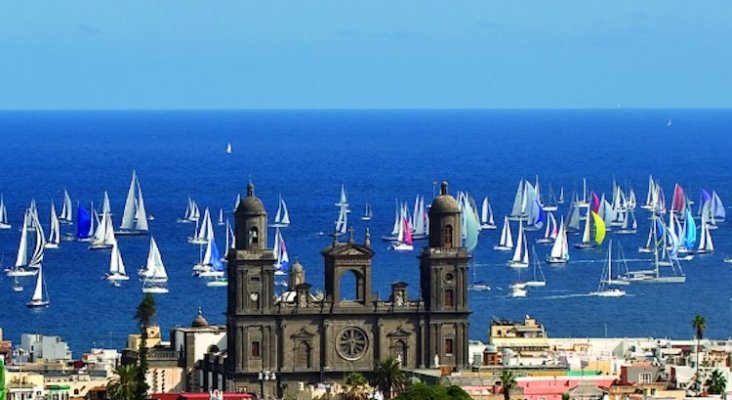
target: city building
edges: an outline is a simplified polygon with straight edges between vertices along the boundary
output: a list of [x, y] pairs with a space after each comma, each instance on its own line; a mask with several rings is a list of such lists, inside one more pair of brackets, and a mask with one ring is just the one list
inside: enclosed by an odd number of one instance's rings
[[[235, 212], [235, 251], [230, 252], [228, 263], [227, 352], [224, 364], [228, 390], [259, 393], [264, 396], [280, 396], [288, 389], [302, 384], [342, 380], [350, 372], [371, 372], [378, 361], [391, 356], [399, 360], [404, 368], [422, 368], [439, 365], [459, 369], [467, 368], [471, 362], [468, 355], [468, 316], [467, 269], [470, 256], [461, 243], [461, 212], [456, 200], [448, 194], [447, 183], [443, 184], [429, 211], [429, 241], [419, 255], [420, 289], [410, 293], [407, 283], [393, 282], [388, 300], [379, 300], [373, 292], [371, 283], [373, 250], [368, 230], [362, 243], [356, 243], [352, 228], [349, 237], [344, 243], [334, 234], [332, 244], [322, 251], [325, 267], [324, 296], [315, 296], [305, 278], [305, 270], [298, 262], [291, 266], [289, 292], [276, 296], [274, 279], [276, 256], [267, 246], [267, 213], [260, 199], [255, 196], [253, 184], [249, 183], [246, 193]], [[356, 282], [353, 293], [341, 292], [343, 276], [349, 276]]]

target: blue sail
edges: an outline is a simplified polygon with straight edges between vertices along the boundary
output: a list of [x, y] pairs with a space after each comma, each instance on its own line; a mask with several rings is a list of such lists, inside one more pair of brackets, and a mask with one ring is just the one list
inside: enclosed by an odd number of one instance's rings
[[706, 190], [705, 189], [701, 189], [700, 194], [700, 199], [699, 206], [698, 215], [702, 215], [704, 205], [712, 198], [711, 194]]
[[224, 271], [224, 267], [222, 262], [221, 262], [219, 253], [217, 247], [215, 243], [212, 238], [211, 249], [211, 259], [212, 265], [211, 270], [214, 271]]
[[697, 229], [696, 224], [690, 211], [687, 209], [686, 220], [687, 225], [686, 228], [686, 233], [684, 239], [683, 237], [684, 244], [687, 249], [691, 249], [695, 246], [697, 238]]
[[89, 212], [79, 203], [77, 210], [77, 230], [76, 237], [79, 239], [85, 239], [89, 237], [89, 233], [91, 225], [91, 217]]
[[657, 247], [658, 247], [662, 246], [663, 242], [663, 238], [665, 234], [665, 227], [663, 223], [660, 219], [656, 219], [656, 243]]

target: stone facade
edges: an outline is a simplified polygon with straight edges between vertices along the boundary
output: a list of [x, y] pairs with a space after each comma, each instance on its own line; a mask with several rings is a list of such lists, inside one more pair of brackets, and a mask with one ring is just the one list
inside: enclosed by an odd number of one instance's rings
[[[412, 293], [404, 282], [393, 283], [390, 297], [387, 301], [376, 300], [371, 285], [373, 251], [368, 230], [363, 243], [356, 243], [352, 230], [346, 243], [334, 238], [332, 244], [322, 251], [325, 267], [325, 295], [317, 296], [310, 292], [310, 285], [305, 281], [303, 267], [296, 262], [291, 266], [288, 291], [278, 296], [275, 290], [275, 254], [267, 246], [267, 214], [262, 203], [254, 194], [254, 186], [250, 183], [235, 213], [236, 250], [231, 252], [228, 261], [227, 354], [225, 369], [230, 390], [249, 391], [268, 396], [280, 396], [287, 387], [296, 387], [299, 382], [311, 383], [342, 380], [349, 372], [370, 372], [377, 362], [391, 356], [400, 360], [405, 369], [432, 367], [436, 360], [440, 365], [461, 368], [468, 366], [468, 326], [467, 267], [469, 256], [461, 244], [460, 210], [455, 199], [447, 193], [447, 184], [443, 183], [440, 196], [435, 198], [429, 212], [430, 231], [429, 244], [420, 252], [420, 288]], [[351, 273], [355, 279], [355, 292], [350, 300], [342, 300], [340, 278]]]

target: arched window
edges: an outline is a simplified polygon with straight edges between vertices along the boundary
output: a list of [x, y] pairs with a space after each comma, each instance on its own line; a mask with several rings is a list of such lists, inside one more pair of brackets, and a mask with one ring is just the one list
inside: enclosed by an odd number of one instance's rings
[[341, 274], [339, 283], [340, 293], [340, 300], [351, 301], [363, 301], [364, 297], [363, 288], [364, 287], [363, 276], [355, 270], [347, 270]]
[[249, 245], [254, 245], [258, 244], [259, 235], [258, 234], [258, 229], [255, 225], [255, 227], [250, 228], [248, 236], [249, 240]]
[[295, 350], [295, 361], [296, 367], [303, 368], [310, 368], [310, 362], [311, 348], [308, 343], [304, 341], [300, 341], [297, 346]]
[[449, 224], [445, 226], [444, 231], [444, 247], [452, 247], [453, 245], [453, 229], [452, 225], [449, 225]]

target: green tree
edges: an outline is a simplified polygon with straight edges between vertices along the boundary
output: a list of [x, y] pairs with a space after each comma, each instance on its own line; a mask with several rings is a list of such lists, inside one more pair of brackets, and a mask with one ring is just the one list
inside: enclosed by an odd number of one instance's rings
[[345, 382], [347, 389], [344, 394], [346, 400], [364, 400], [368, 399], [369, 393], [368, 381], [363, 375], [357, 372], [353, 372], [347, 376]]
[[137, 387], [137, 368], [133, 365], [119, 366], [114, 370], [117, 377], [108, 384], [107, 387], [108, 398], [111, 400], [134, 400], [136, 395]]
[[700, 342], [703, 338], [706, 327], [706, 320], [702, 315], [696, 314], [692, 321], [692, 326], [695, 331], [695, 337], [697, 341], [696, 352], [696, 380], [700, 386], [702, 382], [702, 378], [700, 374], [700, 368], [699, 357], [701, 348], [700, 346]]
[[500, 379], [501, 385], [503, 392], [503, 396], [504, 400], [510, 400], [510, 392], [516, 385], [516, 377], [513, 372], [506, 370], [501, 371]]
[[463, 389], [457, 386], [433, 386], [420, 383], [416, 383], [407, 387], [404, 391], [397, 396], [394, 400], [469, 400], [472, 398]]
[[374, 371], [374, 375], [376, 386], [380, 388], [386, 398], [389, 399], [394, 393], [398, 394], [404, 387], [406, 379], [404, 371], [402, 370], [399, 362], [393, 357], [388, 357], [388, 358], [377, 363]]
[[146, 293], [143, 299], [137, 308], [134, 318], [138, 321], [141, 337], [139, 352], [139, 364], [136, 370], [137, 374], [137, 382], [135, 394], [135, 399], [139, 400], [143, 400], [147, 398], [147, 392], [149, 388], [146, 381], [146, 376], [148, 369], [148, 359], [147, 361], [148, 351], [147, 343], [148, 335], [148, 329], [154, 321], [156, 310], [155, 299], [150, 293]]
[[715, 369], [712, 373], [710, 377], [706, 382], [706, 385], [710, 394], [722, 394], [725, 389], [727, 384], [725, 376], [718, 370]]

